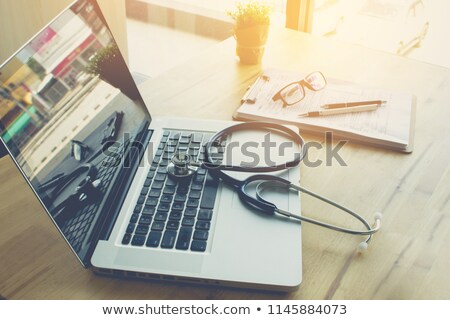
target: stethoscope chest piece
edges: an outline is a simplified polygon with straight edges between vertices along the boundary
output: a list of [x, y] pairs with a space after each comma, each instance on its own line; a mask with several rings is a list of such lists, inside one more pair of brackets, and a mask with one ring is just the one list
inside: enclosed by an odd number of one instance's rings
[[199, 164], [193, 162], [191, 156], [187, 154], [183, 153], [178, 153], [173, 156], [171, 161], [168, 165], [167, 170], [170, 176], [176, 179], [180, 179], [192, 177], [198, 170]]

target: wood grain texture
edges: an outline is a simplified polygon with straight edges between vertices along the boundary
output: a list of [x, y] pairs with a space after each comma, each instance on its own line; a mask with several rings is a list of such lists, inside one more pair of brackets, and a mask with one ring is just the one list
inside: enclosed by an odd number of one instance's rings
[[[74, 0], [0, 0], [0, 30], [3, 30], [0, 47], [0, 64], [14, 54], [18, 49], [62, 11], [71, 4]], [[121, 0], [98, 0], [99, 4], [118, 43], [127, 61], [128, 51], [126, 21], [125, 1]]]
[[[418, 100], [415, 147], [414, 153], [408, 155], [349, 142], [339, 153], [348, 166], [324, 165], [313, 168], [302, 166], [302, 184], [307, 187], [354, 209], [370, 220], [376, 210], [384, 212], [383, 229], [374, 238], [369, 250], [363, 255], [356, 254], [354, 249], [362, 239], [303, 224], [303, 283], [298, 291], [288, 294], [278, 294], [246, 290], [188, 286], [153, 282], [142, 282], [98, 277], [80, 266], [37, 202], [8, 158], [0, 161], [0, 294], [9, 299], [281, 299], [450, 299], [450, 293], [450, 182], [450, 130], [447, 122], [450, 117], [450, 70], [355, 46], [338, 43], [306, 34], [284, 29], [271, 31], [270, 40], [262, 66], [242, 66], [234, 58], [234, 40], [230, 39], [216, 46], [195, 59], [145, 83], [141, 89], [153, 116], [162, 115], [218, 119], [230, 119], [246, 89], [264, 67], [273, 67], [308, 72], [319, 70], [329, 77], [335, 77], [367, 85], [403, 90], [416, 94]], [[322, 203], [302, 195], [303, 214], [348, 226], [359, 227], [353, 220]], [[326, 149], [310, 149], [310, 158], [325, 160]], [[305, 135], [306, 139], [324, 143], [324, 137]]]

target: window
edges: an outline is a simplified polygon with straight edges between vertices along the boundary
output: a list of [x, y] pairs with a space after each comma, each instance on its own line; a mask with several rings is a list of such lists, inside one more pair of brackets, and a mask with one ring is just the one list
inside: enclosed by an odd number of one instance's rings
[[312, 7], [312, 23], [309, 31], [315, 34], [334, 38], [344, 41], [359, 44], [367, 47], [392, 53], [447, 67], [450, 67], [450, 47], [448, 43], [446, 34], [450, 26], [445, 14], [450, 8], [450, 2], [442, 0], [328, 0], [307, 0]]

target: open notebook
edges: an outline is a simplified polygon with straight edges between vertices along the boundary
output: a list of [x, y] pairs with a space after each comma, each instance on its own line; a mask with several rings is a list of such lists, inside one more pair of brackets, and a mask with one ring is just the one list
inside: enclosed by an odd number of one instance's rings
[[[333, 132], [335, 137], [368, 144], [375, 145], [404, 152], [412, 152], [413, 146], [413, 137], [415, 113], [415, 98], [412, 94], [381, 89], [368, 88], [329, 78], [326, 88], [320, 91], [313, 92], [306, 89], [306, 96], [301, 102], [289, 107], [283, 107], [282, 101], [273, 102], [272, 96], [288, 83], [301, 80], [305, 75], [291, 72], [269, 69], [260, 76], [242, 99], [242, 104], [234, 114], [234, 118], [238, 120], [262, 120], [294, 125], [304, 132], [315, 133]], [[374, 111], [344, 114], [319, 117], [297, 117], [301, 113], [320, 110], [320, 106], [327, 104], [371, 100], [383, 100], [388, 102]]]

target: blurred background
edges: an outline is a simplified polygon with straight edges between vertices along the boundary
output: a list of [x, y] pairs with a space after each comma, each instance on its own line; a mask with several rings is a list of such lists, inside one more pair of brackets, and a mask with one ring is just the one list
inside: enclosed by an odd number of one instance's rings
[[[450, 2], [445, 0], [267, 0], [274, 8], [272, 24], [374, 49], [444, 67], [450, 69], [450, 47], [445, 34], [450, 28], [450, 22], [446, 17], [446, 13], [450, 12]], [[229, 0], [98, 0], [117, 41], [135, 77], [141, 81], [161, 74], [232, 35], [233, 29], [233, 22], [226, 12], [235, 6], [235, 1]], [[71, 3], [71, 0], [0, 0], [0, 29], [9, 31], [3, 33], [0, 48], [0, 61], [4, 61], [60, 11]]]

